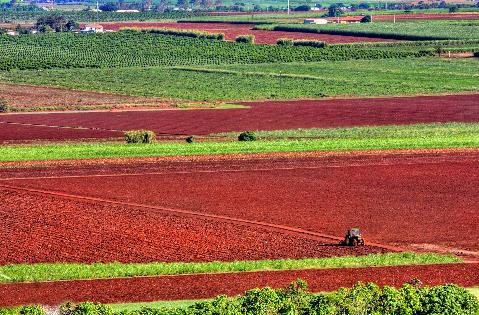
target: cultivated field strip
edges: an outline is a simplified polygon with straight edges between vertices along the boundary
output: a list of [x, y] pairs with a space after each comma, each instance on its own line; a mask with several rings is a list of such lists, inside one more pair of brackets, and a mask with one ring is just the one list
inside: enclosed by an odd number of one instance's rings
[[[251, 109], [238, 109], [171, 111], [132, 111], [111, 113], [105, 112], [50, 114], [46, 113], [28, 114], [2, 115], [2, 121], [30, 124], [43, 124], [47, 125], [120, 130], [145, 129], [152, 130], [160, 134], [189, 135], [205, 135], [222, 132], [250, 130], [272, 130], [306, 128], [326, 128], [374, 125], [407, 124], [445, 122], [479, 122], [479, 94], [463, 95], [403, 97], [380, 98], [344, 99], [290, 101], [275, 101], [248, 103], [240, 103], [251, 107]], [[8, 133], [0, 133], [0, 141], [9, 141], [15, 136]], [[74, 135], [64, 135], [63, 140], [76, 139]], [[34, 140], [36, 136], [32, 134], [23, 138]]]
[[256, 260], [285, 258], [326, 257], [385, 252], [385, 250], [368, 246], [358, 249], [337, 246], [337, 241], [255, 225], [222, 220], [195, 215], [191, 216], [181, 213], [153, 208], [126, 206], [120, 203], [101, 202], [84, 198], [75, 198], [35, 192], [6, 187], [3, 202], [5, 212], [1, 215], [5, 224], [0, 227], [0, 246], [6, 250], [0, 258], [0, 264], [54, 262], [77, 262], [88, 263], [117, 261], [127, 263], [158, 262], [194, 262], [217, 261]]
[[479, 264], [418, 265], [393, 267], [347, 268], [307, 270], [252, 272], [190, 275], [127, 278], [115, 279], [66, 281], [16, 284], [0, 284], [0, 306], [41, 303], [42, 304], [57, 305], [64, 301], [96, 301], [104, 303], [147, 301], [198, 299], [209, 298], [222, 294], [232, 296], [240, 294], [251, 288], [268, 286], [277, 288], [284, 287], [299, 278], [306, 280], [309, 284], [309, 289], [313, 292], [323, 292], [335, 290], [341, 287], [350, 287], [358, 281], [367, 282], [374, 282], [381, 286], [385, 285], [400, 286], [414, 278], [419, 278], [427, 285], [436, 285], [448, 283], [457, 283], [463, 286], [474, 286], [479, 284]]

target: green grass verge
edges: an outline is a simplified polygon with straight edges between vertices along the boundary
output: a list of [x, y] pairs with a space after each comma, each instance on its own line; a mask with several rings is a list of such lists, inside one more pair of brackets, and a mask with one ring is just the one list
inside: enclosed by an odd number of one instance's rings
[[243, 142], [201, 142], [189, 144], [176, 142], [148, 144], [101, 143], [75, 143], [48, 145], [15, 145], [9, 146], [5, 145], [0, 147], [0, 161], [34, 161], [68, 159], [113, 158], [166, 156], [178, 156], [236, 154], [245, 154], [283, 152], [337, 151], [410, 149], [427, 148], [479, 148], [479, 137], [475, 135], [464, 135], [462, 136], [451, 136], [423, 138], [415, 137], [406, 138], [346, 139], [282, 140]]
[[479, 287], [474, 287], [476, 288], [466, 288], [468, 291], [474, 295], [479, 299]]
[[152, 96], [173, 99], [187, 99], [193, 101], [227, 101], [269, 99], [316, 98], [327, 96], [390, 96], [445, 93], [479, 92], [479, 58], [459, 59], [420, 58], [416, 59], [328, 61], [311, 63], [277, 63], [246, 65], [215, 65], [177, 68], [165, 67], [101, 69], [54, 69], [38, 71], [31, 70], [0, 72], [0, 81], [38, 85], [47, 85], [65, 88], [143, 96]]
[[[254, 131], [258, 138], [279, 139], [304, 138], [335, 139], [376, 139], [387, 138], [391, 139], [412, 138], [447, 137], [470, 137], [479, 136], [479, 124], [471, 123], [444, 123], [442, 124], [436, 123], [434, 124], [399, 125], [377, 126], [365, 126], [346, 128], [322, 128], [300, 129], [284, 130], [262, 131]], [[212, 134], [215, 136], [221, 136], [233, 138], [237, 138], [239, 132], [229, 132], [227, 133]]]
[[110, 306], [114, 313], [125, 312], [130, 312], [142, 309], [143, 308], [165, 308], [170, 309], [187, 308], [197, 303], [207, 301], [211, 301], [211, 299], [207, 299], [203, 300], [189, 300], [167, 301], [144, 302], [134, 303], [125, 303], [107, 304]]
[[453, 263], [462, 261], [453, 255], [424, 254], [408, 253], [373, 254], [364, 256], [348, 256], [328, 258], [312, 258], [296, 260], [273, 260], [251, 261], [188, 263], [138, 263], [124, 264], [115, 262], [109, 263], [82, 264], [78, 263], [57, 263], [21, 264], [0, 266], [0, 283], [12, 282], [66, 280], [76, 279], [109, 278], [141, 276], [170, 275], [206, 273], [254, 271], [329, 268], [359, 267], [388, 266], [418, 264]]

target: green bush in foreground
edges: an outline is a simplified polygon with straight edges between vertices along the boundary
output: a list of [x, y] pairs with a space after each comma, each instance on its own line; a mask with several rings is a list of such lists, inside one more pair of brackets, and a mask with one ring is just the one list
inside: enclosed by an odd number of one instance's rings
[[[358, 283], [351, 288], [343, 288], [331, 293], [314, 294], [307, 292], [307, 283], [301, 280], [291, 283], [286, 289], [273, 289], [268, 287], [261, 289], [253, 289], [248, 291], [242, 296], [230, 298], [222, 295], [211, 301], [202, 301], [186, 308], [169, 309], [165, 308], [143, 308], [131, 311], [124, 311], [116, 314], [129, 315], [148, 315], [159, 314], [166, 315], [181, 314], [185, 315], [196, 314], [249, 314], [253, 315], [268, 314], [299, 314], [336, 315], [348, 314], [361, 315], [380, 315], [384, 314], [393, 315], [458, 314], [479, 315], [479, 300], [463, 288], [453, 285], [443, 285], [430, 288], [426, 287], [421, 288], [406, 284], [399, 288], [395, 288], [387, 286], [380, 287], [373, 283]], [[60, 307], [60, 315], [110, 315], [115, 314], [110, 306], [86, 302], [77, 305], [65, 304]], [[36, 315], [45, 314], [38, 306], [26, 306], [7, 314]]]
[[156, 134], [152, 131], [144, 130], [131, 130], [133, 131], [129, 131], [125, 132], [125, 141], [128, 143], [152, 143], [154, 142], [156, 138]]
[[254, 141], [256, 140], [256, 136], [254, 132], [250, 131], [245, 131], [239, 134], [238, 139], [240, 141]]

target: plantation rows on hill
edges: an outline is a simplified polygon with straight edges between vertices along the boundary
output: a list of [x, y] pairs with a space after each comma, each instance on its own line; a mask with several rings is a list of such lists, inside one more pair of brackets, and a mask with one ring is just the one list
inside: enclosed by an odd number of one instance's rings
[[[103, 11], [104, 12], [82, 11], [63, 11], [59, 13], [67, 18], [80, 22], [87, 22], [130, 21], [164, 20], [175, 20], [181, 18], [187, 18], [201, 15], [200, 13], [184, 12], [173, 12], [163, 13], [150, 11], [148, 12], [131, 12], [127, 14], [123, 13]], [[6, 23], [15, 22], [35, 22], [38, 18], [51, 15], [52, 11], [23, 11], [3, 10], [0, 15], [0, 22]]]
[[286, 47], [274, 45], [257, 45], [243, 44], [214, 40], [196, 39], [148, 33], [130, 32], [99, 34], [75, 34], [71, 33], [57, 34], [27, 35], [12, 37], [5, 35], [0, 38], [0, 70], [19, 69], [78, 68], [88, 68], [175, 65], [237, 64], [285, 62], [308, 62], [326, 60], [371, 59], [416, 57], [433, 54], [430, 52], [393, 50], [336, 48], [332, 49], [325, 49], [309, 47]]
[[453, 39], [479, 39], [479, 21], [413, 21], [415, 22], [384, 23], [369, 23], [337, 24], [315, 25], [306, 25], [296, 24], [273, 26], [275, 25], [261, 25], [257, 28], [264, 29], [273, 29], [279, 31], [306, 32], [341, 35], [376, 37], [406, 40], [430, 40]]

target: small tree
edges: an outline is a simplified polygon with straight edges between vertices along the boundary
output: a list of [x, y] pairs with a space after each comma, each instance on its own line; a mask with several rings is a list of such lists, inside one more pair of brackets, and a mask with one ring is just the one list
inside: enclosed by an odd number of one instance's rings
[[240, 35], [236, 37], [235, 41], [239, 43], [252, 44], [254, 44], [255, 37], [253, 36], [255, 35]]
[[238, 138], [239, 141], [254, 141], [256, 140], [256, 136], [254, 132], [250, 131], [245, 131], [241, 133]]
[[342, 15], [344, 13], [341, 8], [338, 4], [333, 4], [329, 6], [328, 11], [328, 16], [331, 17], [338, 17]]
[[2, 98], [0, 98], [0, 112], [7, 112], [9, 111], [9, 107], [6, 100]]
[[281, 38], [277, 40], [277, 45], [290, 46], [294, 45], [293, 44], [293, 40], [291, 39], [285, 38]]
[[125, 132], [125, 141], [128, 143], [152, 143], [154, 142], [156, 138], [156, 134], [152, 131], [144, 130], [131, 130], [133, 131], [129, 131]]
[[372, 19], [370, 15], [367, 15], [363, 17], [360, 21], [362, 23], [368, 23], [372, 22]]

